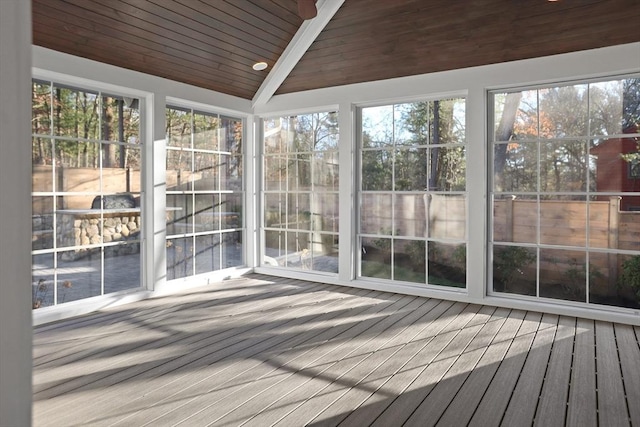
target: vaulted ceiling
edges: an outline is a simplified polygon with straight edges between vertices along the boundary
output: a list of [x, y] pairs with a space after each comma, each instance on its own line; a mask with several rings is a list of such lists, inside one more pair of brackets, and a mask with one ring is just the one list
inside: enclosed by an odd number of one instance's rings
[[[265, 80], [272, 83], [271, 95], [503, 62], [640, 41], [640, 10], [638, 0], [383, 0], [318, 0], [318, 17], [305, 21], [298, 17], [297, 0], [32, 0], [33, 41], [35, 45], [248, 99], [258, 96]], [[263, 60], [269, 65], [265, 71], [253, 71], [252, 64]]]

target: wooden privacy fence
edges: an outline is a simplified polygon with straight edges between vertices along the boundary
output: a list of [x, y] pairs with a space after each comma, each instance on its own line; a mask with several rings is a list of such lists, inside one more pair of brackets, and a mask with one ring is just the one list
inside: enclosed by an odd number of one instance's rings
[[[547, 278], [566, 282], [568, 273], [576, 269], [583, 272], [586, 261], [584, 249], [578, 248], [589, 248], [589, 274], [594, 284], [599, 283], [608, 288], [604, 293], [614, 292], [622, 262], [630, 256], [597, 251], [600, 249], [640, 250], [640, 212], [620, 211], [620, 197], [612, 197], [605, 201], [542, 200], [538, 204], [537, 200], [519, 199], [503, 199], [494, 201], [493, 242], [538, 243], [546, 245], [575, 246], [577, 250], [540, 249], [540, 270]], [[536, 267], [530, 264], [529, 269]], [[540, 219], [538, 228], [538, 214]]]
[[[598, 248], [633, 250], [640, 250], [640, 212], [620, 212], [620, 197], [612, 197], [607, 201], [591, 201], [541, 200], [539, 205], [540, 227], [539, 232], [541, 244]], [[504, 199], [494, 201], [493, 242], [537, 243], [538, 206], [535, 200]]]

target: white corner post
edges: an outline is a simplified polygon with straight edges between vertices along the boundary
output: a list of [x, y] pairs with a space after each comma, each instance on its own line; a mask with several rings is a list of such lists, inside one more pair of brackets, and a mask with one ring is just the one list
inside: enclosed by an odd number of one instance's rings
[[2, 151], [0, 158], [0, 369], [0, 426], [31, 426], [32, 378], [31, 245], [31, 136], [31, 2], [22, 0], [0, 0], [0, 147]]
[[145, 168], [145, 210], [146, 222], [144, 226], [145, 240], [146, 240], [144, 258], [145, 271], [143, 279], [145, 288], [160, 293], [166, 289], [166, 158], [166, 143], [165, 120], [166, 96], [157, 92], [146, 97], [143, 114], [148, 120], [144, 127], [144, 135], [146, 163]]
[[355, 279], [356, 251], [358, 247], [355, 236], [356, 219], [354, 215], [356, 211], [356, 201], [354, 200], [357, 171], [355, 167], [354, 155], [356, 143], [355, 115], [355, 108], [350, 102], [342, 102], [339, 106], [339, 173], [340, 177], [339, 184], [339, 282], [348, 283]]

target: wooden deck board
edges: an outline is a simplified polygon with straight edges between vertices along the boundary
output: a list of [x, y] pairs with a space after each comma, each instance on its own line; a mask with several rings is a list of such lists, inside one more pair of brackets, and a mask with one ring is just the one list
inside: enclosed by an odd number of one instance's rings
[[597, 408], [596, 385], [595, 354], [595, 326], [592, 320], [578, 319], [575, 338], [573, 368], [572, 367], [569, 401], [567, 412], [567, 424], [571, 425], [588, 427], [597, 425]]
[[283, 426], [450, 425], [640, 425], [640, 327], [498, 308], [326, 285], [254, 274], [178, 295], [142, 301], [75, 319], [34, 328], [34, 425], [96, 426], [167, 425]]
[[624, 388], [621, 376], [621, 370], [619, 362], [617, 349], [615, 343], [614, 326], [610, 323], [600, 322], [596, 322], [596, 361], [597, 383], [598, 419], [600, 425], [611, 426], [628, 426], [629, 424], [626, 399], [620, 399], [619, 396], [624, 395]]

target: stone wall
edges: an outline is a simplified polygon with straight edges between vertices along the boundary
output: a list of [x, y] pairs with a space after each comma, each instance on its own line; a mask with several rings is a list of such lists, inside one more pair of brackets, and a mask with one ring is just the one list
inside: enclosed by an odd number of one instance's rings
[[[83, 246], [122, 241], [138, 241], [139, 237], [141, 222], [139, 209], [126, 209], [114, 211], [103, 211], [102, 218], [100, 212], [82, 211], [59, 211], [57, 215], [57, 248], [76, 246]], [[139, 243], [132, 245], [121, 245], [105, 248], [106, 253], [111, 256], [121, 255], [139, 252]], [[73, 260], [81, 258], [89, 253], [88, 249], [78, 248], [74, 251], [63, 252], [61, 257], [65, 260]]]

